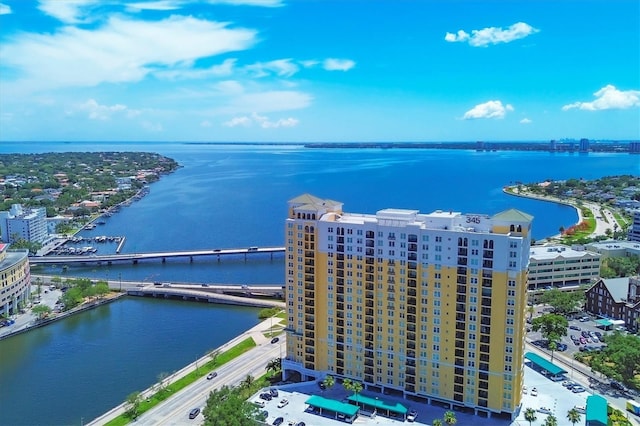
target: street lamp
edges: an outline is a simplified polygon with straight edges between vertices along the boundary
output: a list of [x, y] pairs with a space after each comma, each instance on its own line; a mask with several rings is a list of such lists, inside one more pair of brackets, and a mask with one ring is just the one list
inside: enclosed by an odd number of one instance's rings
[[121, 293], [122, 289], [122, 284], [121, 273], [118, 274], [119, 280], [119, 290]]

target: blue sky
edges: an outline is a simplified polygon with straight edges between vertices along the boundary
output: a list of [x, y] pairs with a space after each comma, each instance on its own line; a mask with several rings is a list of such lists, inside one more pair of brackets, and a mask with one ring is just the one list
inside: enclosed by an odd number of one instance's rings
[[572, 138], [640, 140], [640, 3], [636, 0], [492, 0], [210, 0], [206, 1], [0, 0], [0, 140], [236, 141], [510, 141]]

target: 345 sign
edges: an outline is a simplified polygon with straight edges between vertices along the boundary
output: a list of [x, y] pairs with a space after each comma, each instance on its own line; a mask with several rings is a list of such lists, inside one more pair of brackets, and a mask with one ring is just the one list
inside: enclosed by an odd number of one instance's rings
[[468, 223], [479, 224], [481, 223], [481, 217], [479, 216], [467, 216], [466, 218], [466, 222]]

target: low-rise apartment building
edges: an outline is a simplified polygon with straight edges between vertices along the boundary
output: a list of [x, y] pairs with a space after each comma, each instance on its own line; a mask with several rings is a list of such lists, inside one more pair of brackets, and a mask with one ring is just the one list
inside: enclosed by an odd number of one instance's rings
[[624, 278], [601, 279], [586, 291], [586, 299], [585, 310], [605, 319], [624, 321], [626, 329], [632, 332], [637, 332], [640, 328], [640, 277], [622, 277]]

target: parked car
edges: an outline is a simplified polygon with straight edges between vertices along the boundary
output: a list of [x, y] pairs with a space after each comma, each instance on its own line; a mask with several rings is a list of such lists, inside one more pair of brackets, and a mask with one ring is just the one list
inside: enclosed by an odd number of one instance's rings
[[255, 403], [258, 407], [263, 408], [265, 407], [265, 401], [261, 400], [257, 399], [259, 400], [254, 401], [254, 405]]
[[586, 389], [583, 387], [579, 385], [578, 385], [571, 387], [571, 391], [574, 393], [580, 393], [585, 391]]
[[410, 410], [407, 416], [406, 420], [410, 422], [414, 422], [416, 419], [418, 415], [417, 411], [415, 410]]
[[538, 394], [538, 392], [536, 388], [534, 388], [536, 387], [532, 388], [530, 393], [532, 397], [533, 396], [537, 396]]
[[284, 419], [283, 417], [279, 417], [275, 419], [272, 424], [273, 426], [277, 426], [281, 425], [284, 421]]
[[580, 337], [580, 343], [584, 345], [585, 343], [586, 345], [587, 341], [584, 337]]
[[210, 380], [216, 377], [217, 377], [217, 372], [211, 372], [206, 376], [207, 380]]
[[278, 404], [278, 408], [282, 408], [286, 406], [290, 402], [285, 398], [283, 398]]
[[269, 389], [269, 392], [272, 397], [278, 397], [278, 390], [274, 388], [270, 388], [272, 389]]
[[197, 408], [193, 408], [189, 413], [189, 419], [194, 419], [198, 416], [200, 412], [200, 408], [196, 407]]
[[548, 408], [543, 406], [537, 409], [537, 411], [541, 413], [548, 414], [552, 414], [552, 411]]
[[569, 328], [575, 330], [579, 331], [582, 329], [579, 326], [575, 325], [570, 325]]
[[270, 393], [264, 392], [259, 395], [259, 398], [264, 400], [267, 401], [271, 401], [273, 397], [272, 397]]

